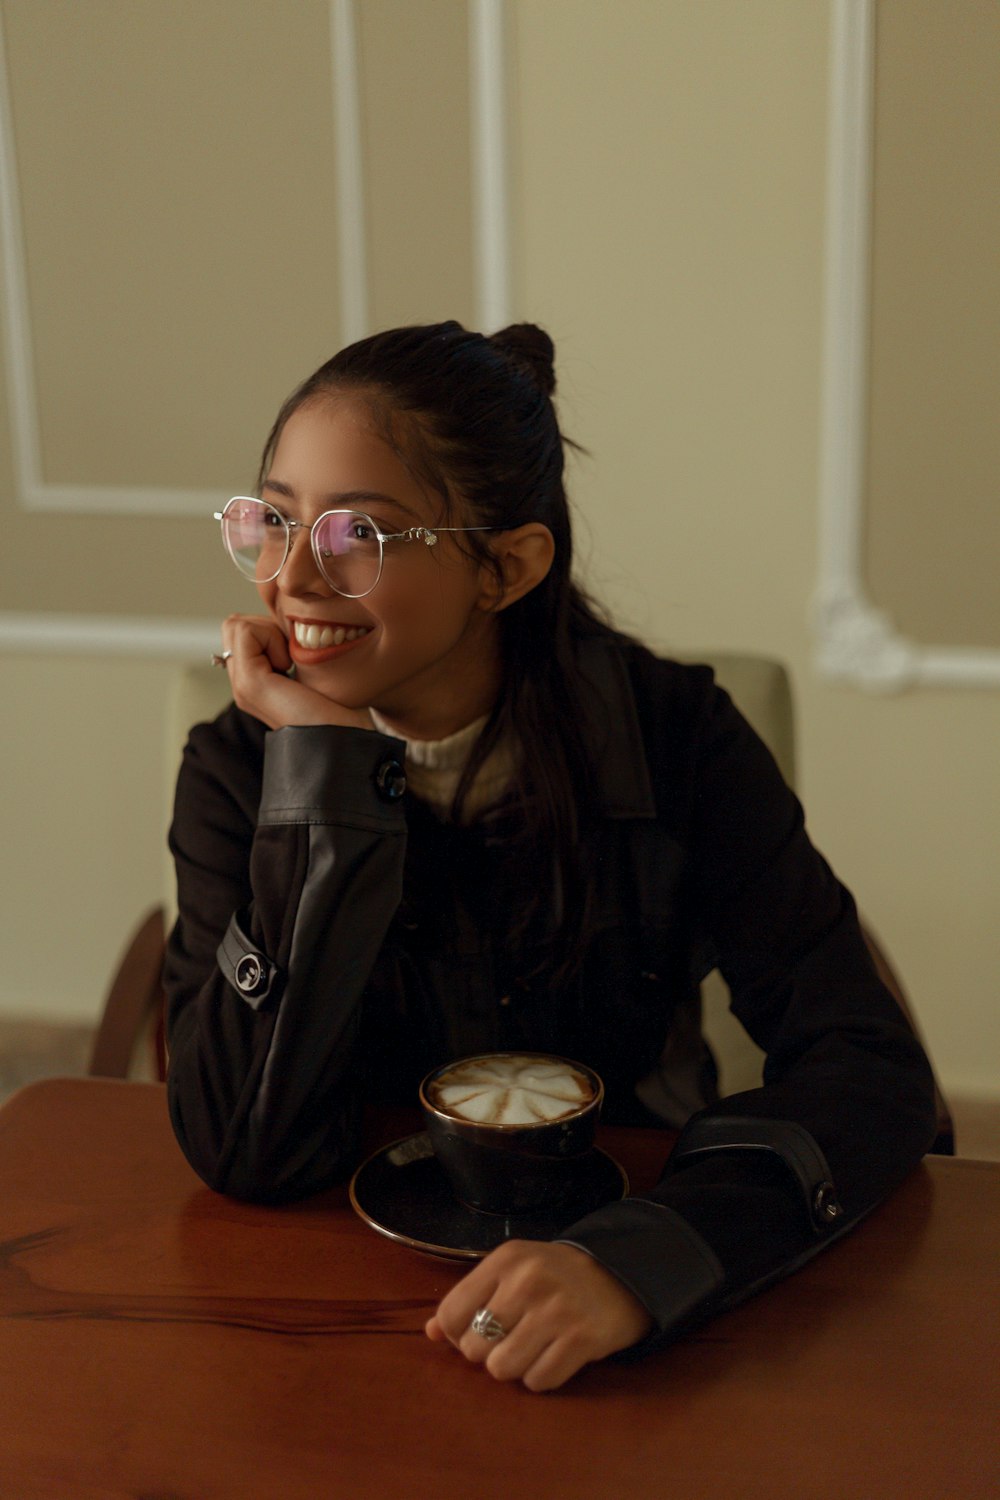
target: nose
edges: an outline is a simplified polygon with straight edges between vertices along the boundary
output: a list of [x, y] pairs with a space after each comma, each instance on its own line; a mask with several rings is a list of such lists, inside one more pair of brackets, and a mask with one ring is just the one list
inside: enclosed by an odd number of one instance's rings
[[328, 598], [335, 592], [319, 568], [312, 549], [310, 532], [305, 526], [298, 526], [291, 530], [289, 550], [277, 580], [282, 591], [293, 596], [319, 595]]

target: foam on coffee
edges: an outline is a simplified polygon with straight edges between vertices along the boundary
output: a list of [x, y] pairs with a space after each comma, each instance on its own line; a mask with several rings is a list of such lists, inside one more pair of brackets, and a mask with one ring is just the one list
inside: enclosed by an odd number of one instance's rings
[[592, 1102], [595, 1092], [589, 1079], [570, 1064], [560, 1060], [512, 1054], [462, 1061], [439, 1075], [429, 1089], [430, 1101], [438, 1110], [475, 1123], [524, 1126], [555, 1121], [578, 1112]]

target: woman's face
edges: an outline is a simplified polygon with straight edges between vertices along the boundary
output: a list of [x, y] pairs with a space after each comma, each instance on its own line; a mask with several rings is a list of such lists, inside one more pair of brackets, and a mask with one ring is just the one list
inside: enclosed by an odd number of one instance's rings
[[[499, 652], [492, 574], [464, 553], [456, 536], [441, 531], [433, 548], [418, 540], [386, 542], [381, 578], [373, 591], [360, 599], [337, 595], [318, 568], [305, 531], [294, 531], [290, 552], [277, 579], [258, 586], [263, 603], [285, 636], [301, 682], [350, 708], [375, 708], [392, 726], [414, 738], [442, 738], [490, 709], [499, 683]], [[397, 533], [416, 526], [448, 525], [441, 498], [423, 487], [376, 432], [364, 400], [349, 394], [303, 405], [286, 421], [261, 496], [289, 518], [309, 524], [329, 509], [356, 509], [369, 514], [383, 533]], [[473, 519], [457, 512], [451, 524], [474, 524]]]

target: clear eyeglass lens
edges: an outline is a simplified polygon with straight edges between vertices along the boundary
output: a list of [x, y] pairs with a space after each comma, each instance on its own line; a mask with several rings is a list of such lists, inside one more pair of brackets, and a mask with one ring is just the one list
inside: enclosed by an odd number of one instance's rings
[[226, 507], [222, 523], [225, 545], [236, 566], [246, 577], [256, 582], [265, 582], [277, 576], [286, 556], [289, 532], [282, 516], [268, 504], [254, 499], [238, 497]]
[[382, 550], [378, 529], [371, 518], [363, 513], [348, 511], [332, 511], [319, 518], [313, 529], [313, 547], [324, 575], [334, 589], [345, 597], [363, 597], [375, 587], [381, 572]]

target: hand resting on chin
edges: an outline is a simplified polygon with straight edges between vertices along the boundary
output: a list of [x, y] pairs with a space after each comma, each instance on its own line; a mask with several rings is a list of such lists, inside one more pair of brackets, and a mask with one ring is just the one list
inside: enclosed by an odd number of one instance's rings
[[233, 653], [227, 664], [234, 700], [239, 708], [259, 719], [270, 728], [327, 724], [372, 729], [372, 721], [368, 711], [347, 708], [287, 674], [292, 665], [286, 637], [269, 616], [230, 615], [222, 625], [223, 646]]

